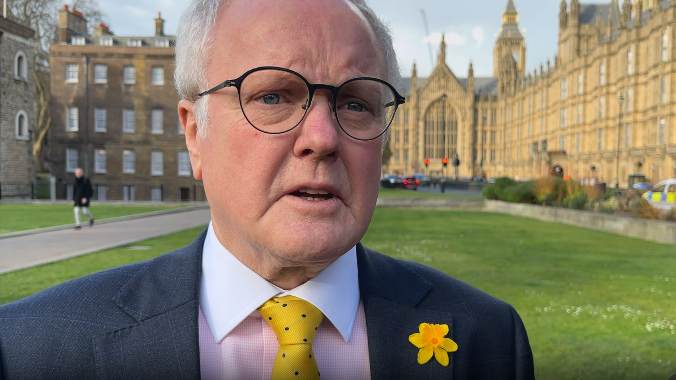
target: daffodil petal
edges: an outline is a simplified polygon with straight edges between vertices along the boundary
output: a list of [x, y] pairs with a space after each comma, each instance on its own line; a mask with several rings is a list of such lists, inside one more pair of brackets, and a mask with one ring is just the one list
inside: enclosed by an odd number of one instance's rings
[[419, 326], [419, 331], [422, 335], [424, 332], [424, 331], [428, 326], [428, 324], [426, 323], [421, 323]]
[[448, 334], [449, 330], [448, 325], [444, 324], [443, 324], [441, 325], [440, 325], [443, 338], [444, 337]]
[[447, 351], [448, 352], [453, 352], [457, 351], [458, 347], [458, 346], [453, 340], [449, 338], [445, 338], [443, 344], [443, 349]]
[[443, 349], [439, 347], [438, 347], [434, 349], [434, 355], [437, 361], [443, 366], [448, 366], [449, 362], [449, 358], [447, 352]]
[[424, 364], [428, 362], [431, 358], [433, 354], [434, 350], [432, 347], [424, 347], [419, 350], [418, 357], [418, 363], [420, 364]]
[[409, 341], [418, 348], [421, 348], [425, 346], [424, 340], [423, 339], [423, 335], [420, 333], [415, 333], [409, 336]]

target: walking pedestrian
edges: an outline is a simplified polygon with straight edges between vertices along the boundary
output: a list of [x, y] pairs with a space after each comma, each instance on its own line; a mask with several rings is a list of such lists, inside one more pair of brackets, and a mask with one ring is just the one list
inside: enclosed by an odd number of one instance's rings
[[81, 229], [81, 223], [80, 214], [81, 212], [89, 218], [89, 225], [91, 228], [94, 224], [94, 218], [89, 210], [90, 200], [93, 193], [91, 184], [88, 178], [84, 177], [83, 172], [81, 168], [76, 168], [75, 173], [76, 178], [73, 190], [73, 199], [72, 203], [74, 207], [74, 212], [76, 225], [74, 229]]

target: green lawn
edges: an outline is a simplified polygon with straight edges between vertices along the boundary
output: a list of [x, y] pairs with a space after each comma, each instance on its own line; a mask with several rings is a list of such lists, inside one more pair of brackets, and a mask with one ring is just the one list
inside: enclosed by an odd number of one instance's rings
[[[537, 379], [667, 379], [676, 373], [676, 301], [676, 247], [627, 238], [585, 229], [498, 214], [467, 212], [396, 209], [377, 209], [364, 242], [366, 246], [397, 257], [433, 266], [512, 304], [524, 320], [534, 352]], [[38, 267], [0, 275], [0, 305], [66, 280], [109, 267], [152, 257], [191, 242], [202, 228], [134, 244], [134, 248], [124, 247]]]
[[[0, 234], [19, 231], [69, 224], [75, 224], [74, 219], [73, 206], [65, 204], [0, 204]], [[95, 219], [98, 220], [130, 215], [173, 208], [177, 206], [142, 206], [112, 205], [94, 204], [90, 210]], [[88, 219], [82, 215], [82, 221], [84, 222]]]
[[483, 197], [480, 193], [469, 195], [462, 194], [440, 193], [430, 193], [426, 192], [409, 190], [399, 189], [387, 189], [381, 188], [379, 191], [379, 197], [396, 198], [447, 198], [470, 199], [480, 199]]

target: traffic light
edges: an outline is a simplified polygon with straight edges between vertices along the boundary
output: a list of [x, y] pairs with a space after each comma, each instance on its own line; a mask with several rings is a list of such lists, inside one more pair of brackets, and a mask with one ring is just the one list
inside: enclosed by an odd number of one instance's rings
[[442, 161], [444, 167], [447, 167], [448, 163], [448, 158], [444, 157]]
[[429, 158], [426, 158], [424, 161], [425, 166], [428, 166], [430, 161]]

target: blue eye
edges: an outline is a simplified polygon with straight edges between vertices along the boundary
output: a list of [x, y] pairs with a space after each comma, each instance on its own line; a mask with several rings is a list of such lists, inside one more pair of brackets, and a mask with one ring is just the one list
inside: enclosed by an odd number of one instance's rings
[[280, 96], [277, 94], [267, 94], [269, 95], [264, 95], [262, 98], [264, 103], [267, 104], [279, 104], [280, 102]]
[[346, 104], [346, 108], [350, 111], [359, 112], [363, 112], [364, 110], [364, 106], [361, 104], [353, 102]]

